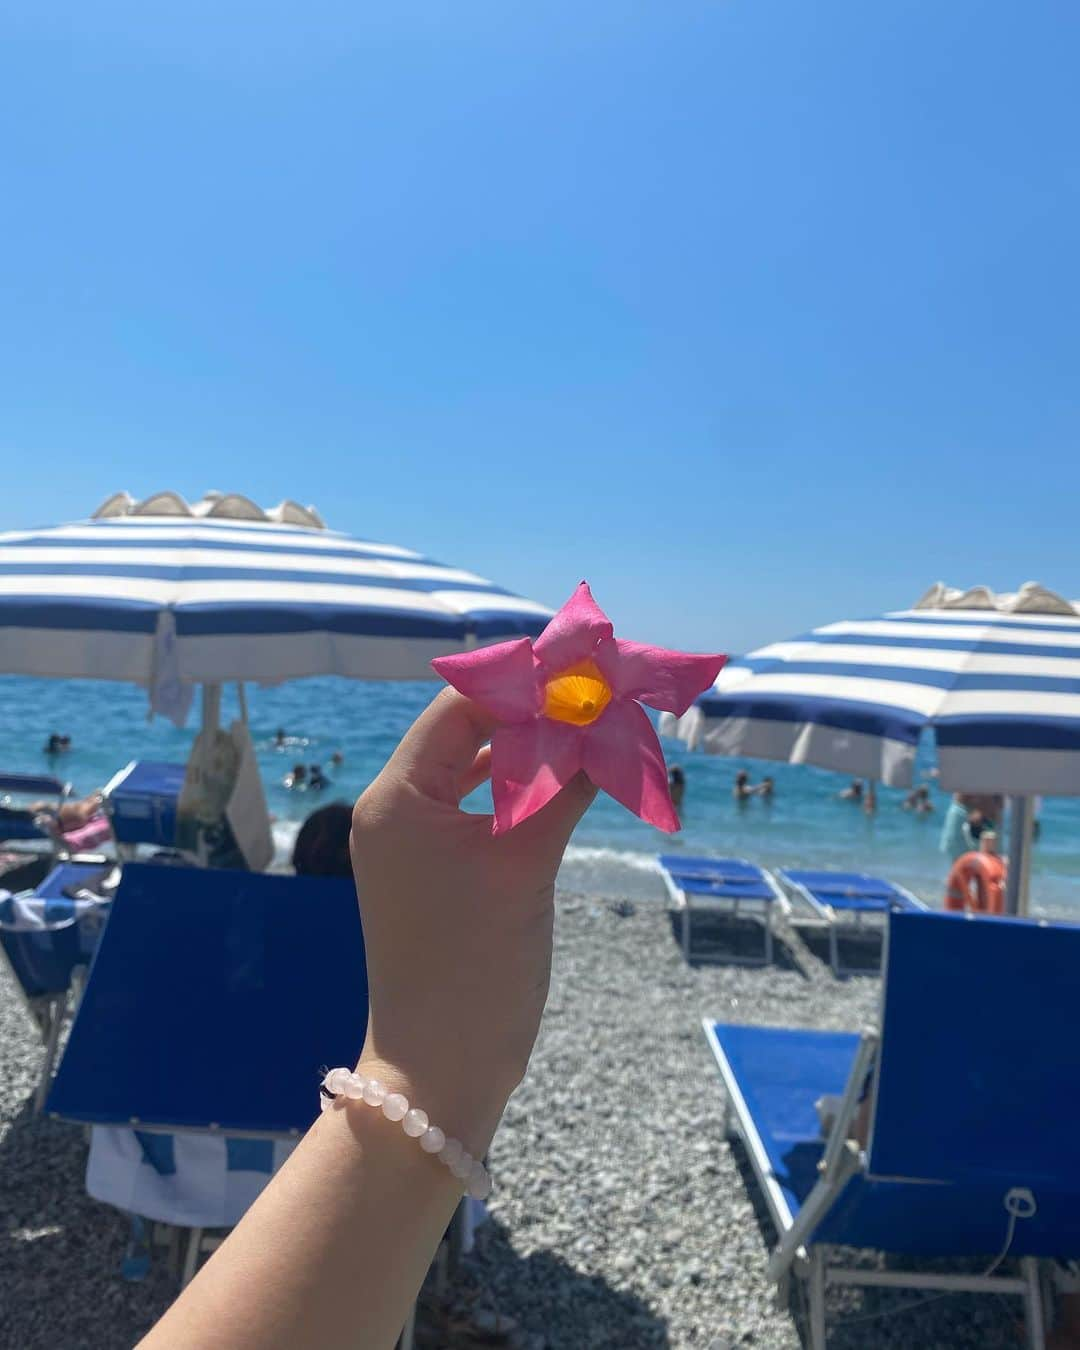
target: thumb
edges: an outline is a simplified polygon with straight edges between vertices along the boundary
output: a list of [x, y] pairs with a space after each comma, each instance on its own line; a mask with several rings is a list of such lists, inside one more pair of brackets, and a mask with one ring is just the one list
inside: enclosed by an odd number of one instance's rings
[[539, 854], [557, 867], [574, 830], [597, 795], [597, 789], [583, 772], [579, 772], [543, 807], [506, 834], [498, 837], [510, 846]]

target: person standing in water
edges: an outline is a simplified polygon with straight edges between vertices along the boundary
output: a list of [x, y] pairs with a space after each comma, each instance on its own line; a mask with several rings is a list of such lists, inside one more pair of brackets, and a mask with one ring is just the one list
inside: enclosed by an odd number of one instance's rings
[[683, 769], [679, 765], [674, 765], [669, 769], [668, 776], [669, 791], [673, 804], [677, 809], [681, 806], [685, 793], [686, 781]]

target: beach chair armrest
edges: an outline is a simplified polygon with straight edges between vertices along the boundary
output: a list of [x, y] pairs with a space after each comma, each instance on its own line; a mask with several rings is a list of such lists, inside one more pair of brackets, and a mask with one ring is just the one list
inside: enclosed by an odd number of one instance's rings
[[863, 1087], [878, 1049], [879, 1037], [875, 1031], [863, 1031], [847, 1080], [844, 1093], [819, 1164], [819, 1179], [770, 1257], [768, 1270], [770, 1279], [778, 1281], [786, 1274], [800, 1249], [823, 1218], [850, 1178], [863, 1167], [862, 1150], [849, 1136], [859, 1106]]
[[[830, 1172], [824, 1172], [824, 1159], [821, 1165], [822, 1174], [769, 1258], [767, 1271], [770, 1281], [780, 1281], [790, 1269], [800, 1250], [824, 1218], [850, 1178], [862, 1169], [861, 1149], [852, 1141], [846, 1139]], [[838, 1117], [833, 1133], [841, 1123]]]

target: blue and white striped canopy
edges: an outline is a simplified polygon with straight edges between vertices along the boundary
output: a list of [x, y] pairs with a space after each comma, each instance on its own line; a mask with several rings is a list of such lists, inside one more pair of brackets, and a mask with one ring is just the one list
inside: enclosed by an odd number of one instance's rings
[[312, 512], [312, 524], [299, 524], [258, 511], [259, 519], [194, 514], [183, 502], [184, 514], [119, 514], [46, 529], [0, 533], [0, 673], [127, 680], [148, 686], [155, 710], [182, 717], [194, 684], [252, 680], [267, 683], [328, 673], [370, 679], [429, 678], [431, 657], [490, 642], [540, 632], [550, 617], [550, 609], [517, 596], [474, 573], [442, 565], [405, 548], [363, 541], [326, 529]]
[[986, 607], [956, 607], [958, 597], [938, 586], [930, 595], [942, 601], [871, 620], [828, 624], [792, 641], [772, 644], [732, 661], [683, 718], [664, 717], [660, 730], [712, 752], [812, 764], [900, 786], [910, 785], [918, 738], [929, 727], [936, 737], [941, 785], [946, 789], [1023, 794], [1080, 795], [1080, 612], [1067, 602], [1030, 585], [998, 608], [989, 592], [967, 593]]

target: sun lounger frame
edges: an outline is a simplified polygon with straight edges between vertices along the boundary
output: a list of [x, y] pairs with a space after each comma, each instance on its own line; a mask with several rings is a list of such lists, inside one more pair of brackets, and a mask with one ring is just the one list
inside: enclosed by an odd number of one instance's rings
[[[776, 873], [777, 881], [811, 911], [814, 917], [811, 923], [826, 930], [828, 938], [830, 967], [838, 977], [855, 974], [867, 974], [867, 968], [842, 965], [840, 958], [839, 942], [842, 935], [857, 936], [887, 927], [889, 908], [837, 909], [817, 898], [806, 884], [792, 879], [788, 868], [779, 868]], [[918, 909], [927, 910], [927, 906], [906, 888], [895, 883], [887, 882], [897, 894]], [[879, 969], [884, 969], [884, 939]]]
[[[877, 1031], [867, 1030], [861, 1034], [839, 1107], [818, 1166], [818, 1181], [793, 1217], [735, 1073], [716, 1034], [715, 1019], [704, 1017], [701, 1024], [719, 1069], [724, 1089], [724, 1129], [727, 1136], [734, 1118], [780, 1240], [767, 1263], [769, 1277], [777, 1283], [778, 1296], [786, 1303], [787, 1284], [792, 1274], [806, 1280], [808, 1288], [810, 1350], [826, 1350], [825, 1292], [829, 1284], [1008, 1294], [1023, 1298], [1027, 1344], [1030, 1350], [1045, 1350], [1045, 1321], [1040, 1258], [1028, 1255], [1018, 1257], [1019, 1274], [984, 1273], [960, 1274], [932, 1272], [865, 1270], [833, 1260], [835, 1252], [846, 1250], [835, 1245], [808, 1241], [855, 1174], [869, 1175], [868, 1154], [849, 1139], [868, 1073], [873, 1073], [870, 1120], [875, 1121], [878, 1105], [878, 1062], [881, 1040]], [[889, 983], [884, 982], [880, 994], [880, 1020], [884, 1025]], [[884, 958], [887, 967], [890, 927], [885, 925]]]
[[[679, 886], [679, 874], [673, 874], [661, 861], [660, 871], [673, 907], [681, 916], [680, 937], [683, 956], [689, 965], [692, 959], [717, 963], [756, 966], [772, 965], [774, 957], [773, 907], [779, 905], [782, 915], [790, 913], [790, 902], [772, 874], [766, 869], [745, 859], [717, 858], [717, 866], [727, 861], [755, 869], [771, 893], [771, 898], [695, 894]], [[694, 956], [692, 950], [692, 921], [695, 908], [700, 912], [711, 910], [726, 910], [731, 918], [746, 917], [762, 924], [764, 938], [762, 956], [739, 957], [735, 955], [710, 957]], [[710, 880], [709, 869], [703, 865], [694, 879]], [[740, 907], [760, 907], [760, 914], [751, 912], [740, 915]], [[694, 874], [688, 871], [681, 874], [684, 878], [690, 879]]]
[[970, 1274], [870, 1270], [834, 1262], [833, 1255], [845, 1249], [807, 1241], [852, 1177], [865, 1167], [865, 1156], [849, 1138], [866, 1076], [875, 1062], [880, 1039], [875, 1031], [863, 1032], [819, 1167], [819, 1179], [797, 1214], [793, 1216], [734, 1072], [714, 1031], [715, 1019], [703, 1017], [702, 1026], [720, 1072], [724, 1091], [724, 1135], [729, 1136], [734, 1119], [780, 1240], [768, 1261], [768, 1275], [777, 1285], [778, 1300], [786, 1304], [788, 1282], [792, 1274], [806, 1281], [808, 1293], [810, 1350], [826, 1350], [825, 1294], [828, 1284], [941, 1290], [945, 1292], [1009, 1293], [1024, 1299], [1029, 1350], [1044, 1350], [1044, 1320], [1039, 1261], [1033, 1257], [1020, 1258], [1020, 1275]]

